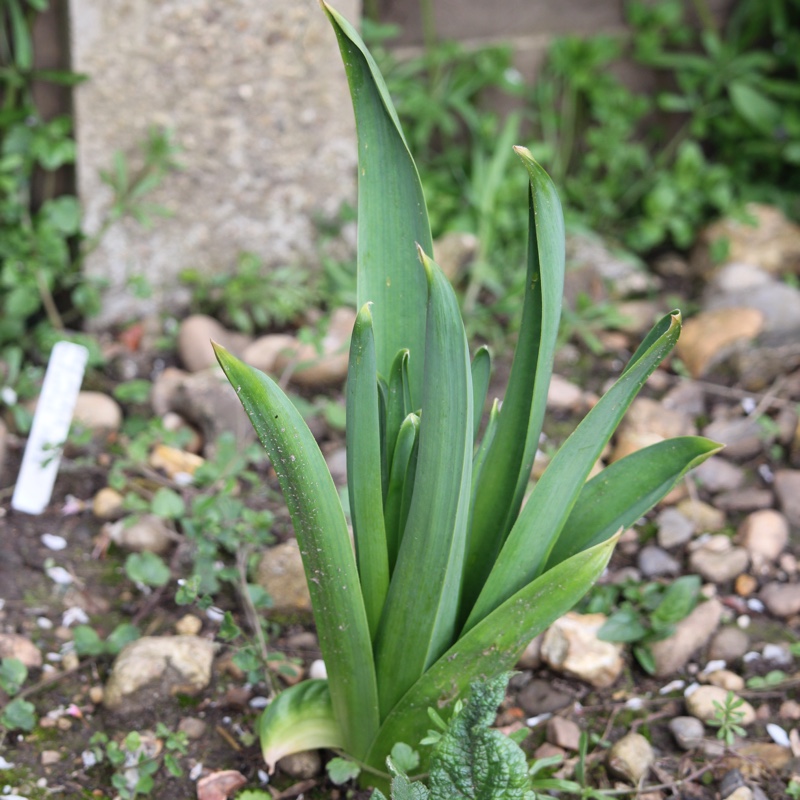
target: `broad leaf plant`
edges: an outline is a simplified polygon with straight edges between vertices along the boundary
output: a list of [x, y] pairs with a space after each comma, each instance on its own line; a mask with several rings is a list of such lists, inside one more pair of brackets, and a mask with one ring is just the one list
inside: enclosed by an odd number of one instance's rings
[[364, 767], [368, 780], [386, 787], [386, 757], [398, 741], [416, 746], [428, 727], [428, 707], [442, 708], [462, 694], [477, 677], [491, 678], [511, 669], [530, 640], [576, 603], [604, 570], [619, 534], [662, 498], [685, 473], [719, 448], [700, 437], [682, 437], [655, 444], [613, 463], [587, 482], [587, 477], [636, 394], [676, 343], [682, 322], [678, 311], [665, 316], [648, 334], [614, 384], [561, 447], [523, 504], [541, 431], [558, 330], [564, 279], [564, 224], [554, 183], [523, 146], [514, 149], [530, 179], [527, 272], [520, 333], [503, 402], [494, 401], [482, 426], [492, 360], [486, 347], [471, 355], [456, 297], [446, 277], [434, 262], [427, 211], [417, 171], [381, 75], [356, 30], [332, 8], [323, 4], [337, 37], [352, 94], [358, 133], [358, 313], [351, 339], [346, 397], [348, 489], [354, 548], [338, 493], [319, 448], [299, 412], [271, 378], [216, 347], [217, 357], [270, 456], [289, 509], [305, 567], [327, 679], [307, 681], [284, 691], [264, 712], [259, 731], [264, 758], [271, 770], [282, 756], [308, 748], [338, 748]]

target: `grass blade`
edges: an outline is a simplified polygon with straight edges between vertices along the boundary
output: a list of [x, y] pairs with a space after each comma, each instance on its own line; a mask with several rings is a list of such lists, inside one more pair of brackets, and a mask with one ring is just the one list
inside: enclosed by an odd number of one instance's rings
[[463, 325], [453, 290], [442, 271], [420, 252], [430, 288], [427, 312], [427, 337], [417, 467], [410, 509], [376, 642], [375, 657], [381, 712], [384, 716], [421, 674], [452, 642], [455, 630], [467, 522], [472, 452], [472, 393], [469, 356]]
[[500, 413], [494, 438], [486, 452], [481, 471], [476, 481], [469, 542], [465, 568], [463, 607], [467, 611], [473, 605], [517, 516], [529, 478], [541, 432], [558, 333], [564, 277], [564, 226], [560, 203], [553, 182], [524, 148], [516, 148], [528, 171], [530, 180], [528, 262], [521, 329], [507, 389]]
[[[354, 556], [341, 503], [323, 456], [302, 417], [288, 398], [268, 376], [244, 364], [220, 346], [214, 345], [217, 359], [237, 394], [273, 464], [292, 518], [306, 573], [322, 653], [326, 664], [332, 704], [347, 751], [358, 757], [364, 754], [378, 727], [378, 705], [371, 639]], [[343, 626], [348, 636], [340, 635]]]
[[386, 432], [387, 467], [390, 471], [395, 446], [401, 426], [409, 413], [414, 409], [410, 408], [408, 393], [408, 350], [404, 349], [397, 354], [392, 364], [387, 384], [387, 399]]
[[357, 316], [351, 340], [346, 396], [346, 449], [348, 490], [358, 567], [365, 607], [371, 635], [375, 636], [389, 584], [389, 571], [383, 509], [381, 433], [378, 380], [376, 369], [375, 346], [369, 304], [364, 304]]
[[578, 426], [560, 449], [536, 485], [510, 534], [468, 618], [465, 629], [471, 628], [509, 597], [539, 575], [582, 489], [587, 476], [630, 404], [649, 376], [674, 346], [680, 332], [680, 314], [675, 312], [660, 321], [654, 328], [661, 333], [644, 352], [637, 351], [638, 358], [629, 365], [618, 380]]
[[384, 82], [375, 63], [355, 29], [336, 10], [322, 3], [335, 30], [348, 78], [355, 112], [358, 141], [358, 254], [357, 279], [359, 307], [369, 301], [374, 303], [373, 311], [378, 373], [387, 376], [397, 351], [407, 347], [410, 351], [409, 367], [414, 408], [418, 408], [421, 395], [426, 318], [418, 312], [426, 304], [427, 288], [424, 274], [418, 267], [414, 243], [418, 242], [426, 252], [432, 252], [430, 228], [420, 180]]
[[584, 485], [579, 497], [550, 555], [547, 568], [552, 567], [574, 554], [603, 541], [620, 529], [631, 525], [664, 497], [686, 473], [720, 450], [722, 446], [704, 437], [676, 437], [639, 450], [613, 463]]
[[385, 719], [367, 757], [367, 762], [378, 766], [383, 756], [398, 740], [415, 744], [415, 739], [427, 728], [428, 708], [438, 709], [462, 695], [477, 675], [495, 675], [513, 668], [519, 656], [530, 640], [573, 606], [602, 572], [607, 564], [617, 540], [616, 536], [566, 560], [517, 592], [456, 642], [447, 652], [443, 654], [402, 698]]

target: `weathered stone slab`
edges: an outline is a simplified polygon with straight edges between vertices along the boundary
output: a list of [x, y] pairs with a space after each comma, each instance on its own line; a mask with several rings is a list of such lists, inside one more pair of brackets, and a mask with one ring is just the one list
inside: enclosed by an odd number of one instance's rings
[[[190, 267], [209, 272], [233, 270], [239, 251], [259, 253], [267, 264], [310, 262], [315, 256], [314, 215], [334, 216], [343, 202], [353, 202], [355, 194], [356, 141], [346, 82], [333, 31], [316, 0], [238, 0], [226, 4], [210, 0], [70, 0], [73, 69], [92, 78], [75, 90], [78, 149], [78, 189], [85, 212], [85, 229], [90, 235], [99, 229], [111, 202], [111, 192], [100, 180], [99, 170], [110, 168], [114, 151], [126, 153], [135, 169], [140, 143], [151, 125], [170, 127], [183, 150], [183, 171], [170, 177], [151, 199], [175, 213], [147, 231], [132, 221], [114, 224], [86, 263], [87, 274], [109, 281], [104, 308], [97, 322], [102, 325], [175, 303], [178, 271]], [[155, 291], [150, 301], [135, 300], [125, 285], [133, 276], [144, 277]], [[358, 20], [361, 0], [339, 0], [336, 7], [351, 20]]]

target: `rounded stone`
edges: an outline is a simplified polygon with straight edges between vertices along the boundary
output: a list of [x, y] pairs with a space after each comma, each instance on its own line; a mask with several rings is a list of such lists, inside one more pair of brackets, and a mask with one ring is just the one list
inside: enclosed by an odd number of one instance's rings
[[697, 718], [689, 716], [679, 716], [671, 719], [668, 725], [669, 729], [679, 746], [685, 750], [691, 750], [699, 746], [702, 742], [704, 737], [705, 731], [703, 723]]
[[789, 524], [784, 515], [774, 509], [766, 509], [753, 512], [746, 517], [739, 527], [738, 532], [739, 541], [747, 549], [755, 566], [759, 566], [766, 562], [776, 561], [789, 542]]
[[314, 750], [308, 750], [285, 756], [279, 760], [277, 766], [284, 773], [297, 780], [307, 780], [315, 777], [321, 772], [322, 766], [321, 758], [318, 751]]
[[759, 594], [760, 598], [770, 612], [775, 616], [785, 618], [800, 613], [800, 584], [785, 584], [773, 582], [763, 587]]
[[297, 346], [297, 340], [289, 334], [270, 334], [258, 338], [246, 347], [242, 354], [242, 359], [248, 364], [264, 372], [271, 373], [275, 372], [276, 362], [281, 354], [293, 354]]
[[180, 323], [177, 346], [180, 359], [186, 369], [190, 372], [197, 372], [216, 365], [216, 358], [211, 344], [212, 340], [239, 356], [249, 342], [249, 338], [240, 334], [228, 330], [212, 317], [198, 314], [189, 316]]
[[117, 431], [122, 424], [123, 414], [120, 405], [111, 397], [100, 392], [88, 391], [81, 391], [78, 396], [73, 414], [73, 424], [92, 431], [105, 433]]
[[689, 560], [690, 569], [699, 574], [706, 580], [716, 583], [724, 583], [733, 579], [747, 568], [749, 561], [749, 555], [744, 548], [734, 547], [728, 538], [723, 535], [717, 535], [710, 538], [691, 553]]
[[94, 497], [92, 503], [92, 510], [95, 517], [102, 520], [116, 520], [124, 513], [123, 504], [123, 497], [119, 492], [111, 487], [103, 487]]
[[109, 709], [120, 712], [131, 712], [154, 707], [177, 694], [195, 694], [207, 687], [211, 678], [211, 670], [215, 648], [213, 642], [196, 636], [173, 636], [159, 637], [147, 636], [126, 645], [115, 659], [104, 693], [104, 705]]
[[608, 755], [608, 764], [611, 771], [633, 785], [637, 787], [647, 774], [655, 759], [655, 755], [649, 741], [642, 735], [638, 733], [628, 733], [612, 746]]
[[[706, 685], [698, 688], [685, 698], [687, 710], [690, 714], [700, 720], [707, 722], [717, 716], [718, 710], [715, 703], [724, 707], [729, 690], [716, 686]], [[755, 721], [756, 717], [755, 710], [748, 702], [744, 701], [736, 710], [743, 715], [740, 724], [746, 726]], [[739, 696], [734, 693], [734, 700], [740, 700]]]
[[296, 540], [292, 539], [265, 550], [257, 569], [257, 583], [266, 590], [273, 600], [272, 611], [279, 614], [302, 612], [307, 613], [311, 611], [311, 601], [299, 547]]
[[43, 662], [41, 651], [28, 639], [20, 634], [12, 633], [0, 633], [0, 658], [13, 658], [18, 660], [24, 664], [28, 669], [41, 667]]
[[144, 514], [131, 523], [127, 518], [114, 523], [110, 523], [106, 526], [111, 540], [120, 547], [135, 552], [151, 552], [157, 554], [163, 554], [169, 549], [173, 541], [174, 533], [165, 524], [161, 518], [153, 514]]

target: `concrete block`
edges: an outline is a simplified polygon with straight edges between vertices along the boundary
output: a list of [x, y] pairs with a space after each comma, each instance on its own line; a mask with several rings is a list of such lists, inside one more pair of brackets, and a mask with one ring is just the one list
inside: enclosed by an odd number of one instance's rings
[[[151, 125], [170, 127], [183, 149], [183, 171], [169, 177], [151, 200], [172, 209], [174, 215], [146, 230], [132, 221], [114, 224], [84, 266], [88, 275], [109, 281], [99, 325], [125, 320], [179, 302], [176, 274], [187, 266], [209, 272], [232, 270], [238, 253], [247, 249], [261, 255], [267, 264], [311, 262], [315, 256], [313, 216], [334, 217], [342, 203], [355, 198], [356, 142], [348, 89], [333, 31], [316, 0], [70, 0], [72, 68], [92, 78], [75, 89], [78, 151], [78, 192], [85, 211], [85, 228], [90, 235], [101, 227], [111, 201], [111, 192], [100, 180], [99, 171], [110, 167], [114, 151], [126, 153], [135, 169], [138, 146]], [[133, 298], [127, 288], [128, 279], [142, 275], [155, 291], [149, 302]], [[340, 0], [336, 7], [351, 20], [358, 20], [361, 0]]]

